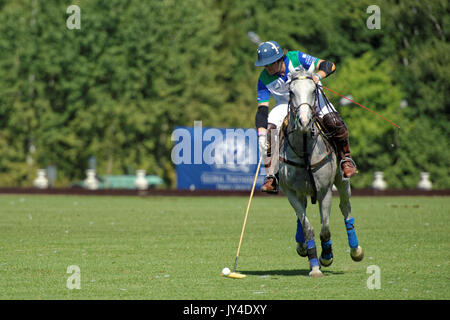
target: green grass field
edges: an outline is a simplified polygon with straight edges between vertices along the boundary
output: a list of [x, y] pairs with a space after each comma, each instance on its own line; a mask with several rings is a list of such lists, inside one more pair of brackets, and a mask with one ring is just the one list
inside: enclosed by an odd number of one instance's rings
[[[450, 197], [352, 198], [352, 206], [356, 229], [360, 244], [365, 250], [365, 259], [358, 263], [350, 259], [343, 217], [338, 208], [338, 198], [334, 199], [331, 217], [331, 229], [335, 262], [328, 268], [322, 268], [324, 278], [308, 278], [309, 267], [307, 259], [299, 257], [295, 250], [296, 217], [285, 197], [257, 197], [253, 199], [239, 257], [238, 270], [248, 276], [239, 280], [221, 277], [220, 272], [223, 267], [233, 268], [248, 197], [125, 197], [1, 195], [0, 200], [0, 299], [155, 299], [162, 300], [219, 299], [224, 300], [247, 299], [270, 300], [337, 299], [450, 299]], [[381, 272], [381, 289], [367, 288], [367, 267], [377, 265]], [[72, 275], [66, 271], [71, 264], [80, 267], [81, 289], [67, 289], [67, 279]], [[317, 206], [308, 205], [308, 215], [316, 231], [316, 243], [319, 248], [320, 217]]]

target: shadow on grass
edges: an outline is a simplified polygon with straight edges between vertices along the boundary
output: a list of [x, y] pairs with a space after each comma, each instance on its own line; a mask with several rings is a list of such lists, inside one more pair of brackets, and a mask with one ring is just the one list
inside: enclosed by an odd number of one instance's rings
[[[244, 270], [238, 271], [241, 273], [247, 275], [268, 276], [280, 275], [283, 276], [309, 276], [310, 269], [293, 269], [291, 270], [260, 270], [256, 271], [248, 270]], [[321, 270], [324, 275], [341, 275], [345, 273], [341, 271], [339, 271], [324, 270], [324, 268], [323, 267]]]

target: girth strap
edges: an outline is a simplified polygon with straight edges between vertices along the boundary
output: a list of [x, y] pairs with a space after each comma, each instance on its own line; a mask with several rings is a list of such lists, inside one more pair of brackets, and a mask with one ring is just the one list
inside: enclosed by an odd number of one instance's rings
[[[311, 170], [314, 170], [321, 166], [323, 164], [328, 160], [330, 155], [331, 155], [332, 151], [328, 151], [328, 152], [321, 160], [314, 164], [311, 164], [310, 166]], [[301, 168], [305, 168], [305, 166], [303, 163], [299, 163], [280, 157], [280, 161], [289, 165], [290, 165]]]
[[282, 157], [280, 157], [280, 161], [289, 165], [301, 168], [304, 168], [305, 167], [304, 164], [300, 163], [297, 163], [289, 160]]
[[314, 170], [319, 167], [326, 162], [329, 158], [329, 157], [332, 153], [332, 152], [330, 149], [327, 154], [318, 162], [314, 164], [311, 165], [311, 170]]

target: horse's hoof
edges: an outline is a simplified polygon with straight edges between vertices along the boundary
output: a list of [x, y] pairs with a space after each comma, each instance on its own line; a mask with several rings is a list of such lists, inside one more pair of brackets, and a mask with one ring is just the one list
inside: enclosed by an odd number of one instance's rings
[[325, 259], [320, 256], [319, 259], [320, 264], [325, 267], [329, 267], [332, 263], [333, 262], [333, 258], [329, 259]]
[[306, 243], [297, 243], [297, 247], [296, 250], [298, 254], [302, 257], [307, 257], [307, 248]]
[[318, 266], [314, 267], [313, 267], [309, 274], [309, 276], [314, 278], [318, 278], [323, 276], [323, 274], [320, 270]]
[[358, 247], [356, 248], [352, 248], [350, 252], [350, 253], [352, 260], [358, 262], [362, 260], [364, 256], [364, 252], [362, 248], [358, 245]]

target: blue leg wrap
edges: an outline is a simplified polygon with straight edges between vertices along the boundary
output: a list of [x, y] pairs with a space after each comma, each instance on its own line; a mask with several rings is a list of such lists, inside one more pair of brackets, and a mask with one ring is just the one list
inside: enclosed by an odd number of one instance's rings
[[307, 249], [311, 249], [315, 248], [315, 243], [314, 239], [307, 241]]
[[305, 242], [303, 231], [303, 229], [302, 225], [299, 218], [298, 220], [297, 218], [297, 226], [296, 237], [296, 242], [301, 243]]
[[353, 217], [345, 221], [346, 229], [347, 229], [348, 241], [350, 248], [357, 248], [358, 246], [358, 241], [354, 228], [354, 219]]
[[310, 265], [311, 268], [315, 266], [320, 266], [317, 256], [315, 243], [314, 239], [307, 241], [307, 245], [308, 257]]
[[310, 267], [313, 268], [315, 266], [320, 266], [319, 262], [317, 258], [314, 258], [309, 261], [310, 263]]
[[324, 260], [325, 259], [329, 260], [333, 258], [332, 247], [332, 243], [331, 239], [326, 242], [321, 242], [322, 251], [321, 256]]

